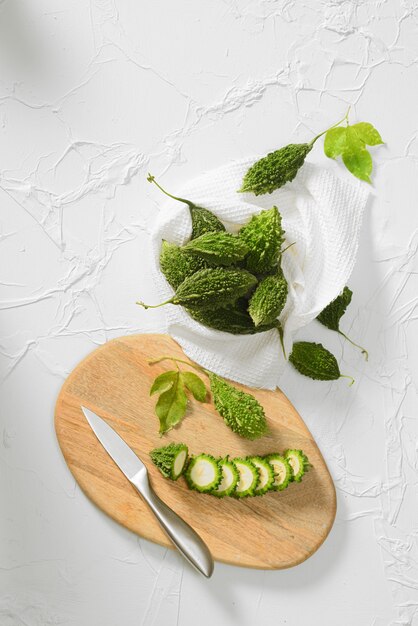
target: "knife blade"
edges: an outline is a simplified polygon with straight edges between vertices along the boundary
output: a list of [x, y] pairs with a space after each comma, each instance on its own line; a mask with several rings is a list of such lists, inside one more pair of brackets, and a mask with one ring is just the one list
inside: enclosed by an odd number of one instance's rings
[[195, 530], [156, 495], [149, 481], [147, 468], [141, 460], [116, 431], [103, 419], [89, 409], [82, 406], [82, 411], [87, 421], [101, 444], [109, 455], [125, 476], [143, 498], [155, 515], [161, 526], [180, 553], [201, 573], [208, 578], [212, 575], [214, 567], [213, 559], [207, 546]]

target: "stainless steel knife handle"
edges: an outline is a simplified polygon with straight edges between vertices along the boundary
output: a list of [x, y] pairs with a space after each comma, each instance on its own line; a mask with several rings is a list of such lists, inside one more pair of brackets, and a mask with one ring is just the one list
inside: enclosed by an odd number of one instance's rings
[[195, 530], [188, 524], [166, 504], [159, 498], [152, 488], [148, 480], [144, 480], [144, 476], [141, 476], [140, 480], [136, 481], [134, 477], [131, 481], [132, 483], [147, 503], [155, 515], [161, 526], [175, 546], [188, 561], [201, 573], [208, 578], [212, 575], [214, 568], [214, 564], [212, 556], [207, 546]]

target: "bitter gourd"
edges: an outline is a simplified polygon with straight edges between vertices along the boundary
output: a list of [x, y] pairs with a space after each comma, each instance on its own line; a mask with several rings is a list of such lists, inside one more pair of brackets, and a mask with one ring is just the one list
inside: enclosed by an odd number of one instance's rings
[[368, 360], [368, 353], [366, 349], [356, 343], [342, 331], [340, 330], [339, 325], [340, 320], [350, 303], [352, 298], [352, 290], [347, 286], [345, 286], [342, 292], [328, 305], [323, 310], [317, 317], [317, 320], [326, 327], [337, 332], [350, 342], [351, 344], [360, 349], [366, 360]]
[[274, 475], [274, 480], [270, 488], [272, 490], [276, 491], [280, 491], [284, 490], [292, 479], [292, 472], [291, 467], [287, 459], [283, 456], [279, 454], [273, 453], [265, 457], [272, 467]]
[[284, 451], [283, 455], [286, 459], [291, 467], [292, 473], [292, 481], [301, 482], [303, 476], [308, 470], [310, 466], [307, 456], [303, 452], [302, 450], [292, 449]]
[[237, 469], [233, 461], [229, 460], [229, 458], [219, 459], [218, 464], [220, 469], [221, 475], [221, 480], [218, 486], [211, 491], [210, 493], [220, 498], [230, 495], [234, 492], [238, 482], [239, 478], [239, 474]]
[[259, 477], [258, 469], [250, 460], [242, 458], [234, 458], [234, 464], [238, 471], [239, 477], [235, 490], [233, 494], [236, 498], [241, 498], [254, 495], [258, 485]]
[[353, 384], [354, 380], [349, 376], [341, 375], [337, 361], [333, 354], [326, 349], [322, 344], [310, 342], [302, 341], [293, 344], [292, 352], [289, 357], [289, 360], [296, 369], [302, 374], [315, 380], [321, 380], [326, 381], [339, 379], [341, 377], [351, 378]]
[[245, 268], [255, 274], [263, 274], [268, 273], [274, 269], [277, 265], [280, 251], [284, 238], [284, 231], [281, 224], [281, 215], [275, 205], [271, 209], [262, 211], [252, 217], [248, 223], [243, 226], [239, 232], [239, 236], [247, 246], [249, 251], [245, 259]]
[[192, 457], [189, 462], [185, 475], [186, 480], [190, 489], [196, 490], [202, 493], [207, 493], [213, 491], [219, 484], [222, 478], [221, 471], [218, 462], [213, 456], [206, 454], [199, 454], [199, 455]]
[[239, 302], [221, 308], [200, 310], [186, 309], [191, 317], [203, 325], [217, 330], [234, 334], [248, 335], [267, 331], [277, 326], [276, 321], [270, 323], [257, 326], [254, 323], [246, 309], [246, 303]]
[[239, 435], [248, 439], [255, 439], [260, 437], [266, 433], [267, 425], [264, 409], [254, 396], [239, 390], [214, 373], [209, 372], [210, 387], [213, 397], [213, 401], [216, 409], [230, 428]]
[[240, 192], [251, 192], [257, 195], [271, 193], [294, 179], [298, 171], [303, 164], [307, 155], [313, 147], [313, 142], [309, 143], [295, 144], [290, 144], [270, 153], [255, 163], [245, 174]]
[[265, 459], [259, 456], [247, 457], [258, 470], [259, 476], [259, 481], [257, 486], [254, 492], [254, 495], [262, 495], [266, 493], [272, 486], [274, 481], [274, 477], [273, 466]]
[[173, 480], [177, 480], [184, 470], [186, 466], [188, 458], [188, 449], [187, 445], [180, 443], [179, 444], [171, 443], [169, 445], [155, 449], [150, 452], [150, 456], [153, 462], [158, 468], [165, 478], [169, 478]]
[[182, 248], [176, 245], [163, 240], [160, 255], [160, 268], [167, 281], [175, 291], [184, 280], [198, 271], [207, 267], [207, 264], [204, 259], [189, 253]]
[[192, 225], [192, 233], [191, 238], [193, 239], [198, 237], [205, 233], [215, 231], [224, 231], [225, 227], [221, 221], [210, 211], [203, 207], [198, 206], [189, 200], [177, 197], [169, 193], [160, 186], [155, 179], [156, 178], [149, 173], [147, 180], [150, 182], [155, 184], [164, 194], [173, 199], [188, 205], [191, 217]]
[[183, 281], [177, 289], [173, 297], [166, 301], [157, 305], [148, 305], [140, 301], [136, 303], [146, 308], [157, 308], [166, 304], [181, 305], [187, 307], [203, 309], [221, 307], [234, 302], [240, 297], [248, 293], [257, 283], [257, 279], [246, 270], [223, 268], [209, 268], [200, 270]]
[[275, 275], [267, 276], [259, 283], [250, 300], [248, 310], [250, 315], [253, 320], [256, 327], [274, 322], [278, 317], [285, 305], [288, 293], [288, 284], [282, 272], [277, 272]]
[[188, 242], [182, 249], [202, 258], [212, 264], [223, 266], [230, 266], [242, 260], [248, 252], [248, 247], [242, 239], [230, 233], [224, 232], [208, 232]]

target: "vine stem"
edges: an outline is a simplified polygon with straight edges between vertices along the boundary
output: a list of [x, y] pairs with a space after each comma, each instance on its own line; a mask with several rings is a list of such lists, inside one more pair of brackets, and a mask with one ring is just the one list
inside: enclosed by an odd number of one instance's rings
[[141, 301], [137, 301], [136, 304], [141, 306], [145, 309], [154, 308], [158, 308], [167, 304], [169, 304], [173, 303], [173, 299], [172, 298], [162, 303], [155, 305], [149, 305]]
[[348, 117], [351, 107], [350, 105], [344, 117], [339, 121], [330, 127], [313, 138], [309, 144], [312, 147], [318, 139], [330, 130], [338, 126], [344, 122], [346, 120], [348, 124]]
[[151, 365], [159, 363], [165, 360], [169, 360], [175, 363], [182, 363], [199, 371], [207, 375], [208, 377], [210, 372], [201, 366], [192, 363], [185, 360], [165, 355], [156, 359], [150, 360], [147, 362]]
[[340, 330], [336, 331], [341, 335], [347, 340], [354, 346], [361, 350], [361, 353], [365, 356], [365, 360], [368, 361], [368, 359], [369, 355], [367, 350], [358, 344], [356, 343], [351, 339], [345, 333]]
[[183, 202], [192, 208], [195, 206], [191, 201], [173, 195], [166, 191], [156, 180], [154, 176], [149, 173], [148, 174], [147, 181], [151, 183], [154, 183], [165, 195], [177, 201]]
[[354, 384], [355, 380], [352, 376], [342, 374], [341, 373], [340, 378], [343, 377], [348, 379], [352, 382], [349, 383], [349, 386], [352, 386]]

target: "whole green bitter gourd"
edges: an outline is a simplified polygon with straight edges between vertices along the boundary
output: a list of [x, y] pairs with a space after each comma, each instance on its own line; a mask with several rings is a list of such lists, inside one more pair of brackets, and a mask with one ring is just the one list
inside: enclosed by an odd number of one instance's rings
[[284, 231], [281, 224], [281, 216], [276, 205], [270, 209], [262, 211], [252, 217], [248, 223], [241, 228], [239, 236], [247, 246], [249, 251], [245, 259], [245, 267], [254, 274], [264, 274], [273, 270], [277, 265], [282, 244], [284, 240]]
[[219, 268], [209, 268], [200, 270], [184, 280], [170, 299], [157, 305], [148, 305], [140, 301], [136, 303], [146, 308], [155, 308], [168, 304], [180, 305], [193, 308], [206, 309], [220, 307], [227, 305], [234, 302], [240, 297], [248, 293], [257, 283], [257, 279], [246, 270]]
[[334, 355], [321, 344], [311, 342], [302, 341], [294, 343], [292, 351], [288, 359], [296, 369], [300, 373], [315, 380], [321, 380], [326, 381], [339, 379], [341, 377], [351, 378], [352, 384], [354, 381], [352, 377], [341, 374], [339, 368], [337, 361]]
[[175, 291], [184, 280], [198, 271], [207, 267], [207, 264], [203, 258], [190, 254], [182, 248], [176, 245], [163, 240], [160, 255], [160, 268], [167, 281]]
[[190, 316], [199, 323], [203, 325], [216, 330], [238, 335], [248, 335], [267, 331], [276, 327], [276, 320], [272, 323], [256, 326], [250, 316], [246, 309], [246, 305], [240, 302], [232, 304], [221, 308], [200, 310], [187, 309]]
[[228, 266], [233, 265], [242, 260], [249, 251], [247, 246], [241, 238], [226, 232], [208, 232], [192, 240], [185, 245], [183, 249], [191, 254], [202, 258], [208, 262], [215, 265]]
[[[240, 192], [251, 192], [257, 195], [271, 193], [275, 190], [280, 188], [288, 182], [292, 181], [319, 137], [326, 133], [331, 129], [327, 129], [312, 139], [309, 143], [289, 144], [269, 154], [256, 162], [245, 174]], [[334, 128], [347, 119], [348, 110], [345, 117], [330, 128]]]
[[351, 344], [360, 349], [366, 360], [368, 360], [368, 354], [367, 350], [355, 342], [342, 331], [340, 330], [339, 325], [340, 320], [350, 303], [353, 295], [351, 289], [347, 286], [345, 286], [342, 292], [317, 316], [317, 320], [326, 327], [337, 332], [350, 342]]
[[209, 372], [210, 386], [215, 407], [226, 423], [232, 430], [241, 436], [248, 439], [255, 439], [260, 437], [266, 433], [267, 429], [267, 424], [264, 409], [254, 396], [239, 390], [214, 373]]
[[273, 275], [265, 277], [258, 285], [251, 297], [248, 309], [250, 315], [256, 327], [257, 327], [275, 322], [285, 305], [288, 293], [288, 284], [282, 272], [281, 271]]
[[192, 225], [192, 232], [191, 239], [195, 239], [205, 233], [215, 231], [225, 231], [225, 227], [222, 223], [212, 212], [205, 208], [198, 206], [189, 200], [174, 196], [163, 189], [150, 173], [147, 178], [148, 182], [154, 183], [164, 194], [173, 199], [188, 205], [191, 217]]
[[251, 192], [258, 196], [264, 194], [271, 193], [294, 179], [298, 171], [303, 164], [307, 155], [313, 147], [312, 143], [304, 143], [300, 144], [290, 144], [270, 153], [255, 163], [245, 174], [240, 192]]

